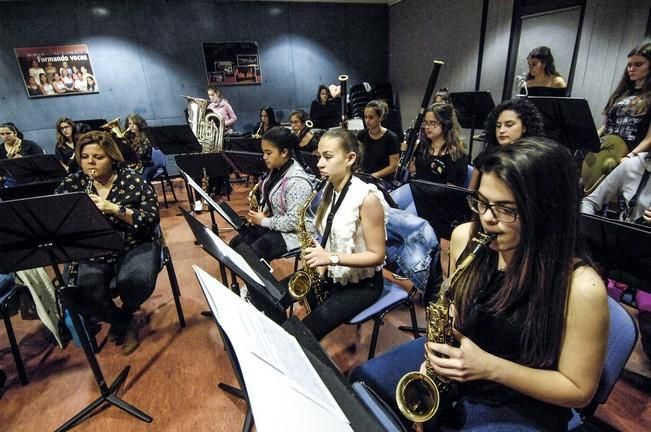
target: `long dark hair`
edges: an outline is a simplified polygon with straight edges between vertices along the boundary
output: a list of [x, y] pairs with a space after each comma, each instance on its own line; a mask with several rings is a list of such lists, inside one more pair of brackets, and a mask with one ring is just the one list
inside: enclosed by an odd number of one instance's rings
[[[553, 141], [542, 138], [526, 138], [507, 146], [500, 146], [488, 153], [480, 162], [478, 168], [485, 174], [492, 174], [505, 183], [514, 195], [520, 223], [520, 238], [513, 257], [504, 270], [503, 284], [487, 301], [485, 305], [489, 314], [498, 315], [513, 306], [525, 304], [526, 319], [521, 332], [520, 346], [522, 354], [518, 361], [533, 367], [555, 367], [561, 350], [565, 319], [565, 313], [574, 260], [579, 254], [577, 244], [580, 195], [576, 167], [568, 150]], [[458, 326], [462, 327], [470, 315], [480, 288], [485, 286], [497, 267], [498, 253], [491, 250], [478, 257], [460, 277], [455, 285]], [[472, 232], [473, 237], [482, 228], [479, 218], [475, 217]], [[586, 262], [587, 258], [579, 256]]]
[[528, 137], [544, 137], [544, 127], [542, 115], [536, 107], [531, 102], [524, 98], [515, 98], [503, 102], [493, 109], [487, 118], [484, 124], [484, 129], [486, 137], [486, 148], [491, 148], [499, 146], [496, 135], [496, 128], [497, 120], [502, 112], [508, 110], [514, 111], [521, 120], [525, 129], [521, 138]]
[[321, 103], [320, 96], [321, 90], [325, 89], [327, 92], [329, 97], [328, 98], [328, 99], [332, 99], [332, 95], [328, 87], [322, 84], [319, 86], [317, 91], [316, 102], [320, 104]]
[[[341, 149], [347, 154], [353, 152], [357, 155], [356, 160], [351, 169], [351, 175], [356, 171], [363, 156], [363, 151], [357, 136], [351, 131], [344, 129], [338, 128], [329, 130], [321, 137], [321, 140], [329, 138], [336, 139], [339, 143]], [[331, 183], [328, 183], [324, 189], [323, 196], [315, 215], [315, 226], [319, 226], [324, 216], [327, 209], [332, 201], [333, 197], [334, 188]]]
[[275, 113], [272, 107], [270, 106], [263, 106], [260, 110], [260, 114], [264, 111], [267, 115], [269, 120], [269, 129], [278, 125], [276, 118]]
[[298, 143], [298, 137], [286, 128], [280, 126], [276, 126], [269, 129], [262, 135], [262, 139], [269, 142], [280, 151], [287, 150], [290, 158], [294, 156]]
[[[445, 103], [435, 103], [428, 107], [425, 113], [429, 112], [433, 113], [435, 117], [441, 124], [444, 139], [445, 143], [442, 149], [442, 154], [448, 153], [454, 162], [466, 154], [465, 148], [461, 136], [461, 131], [454, 108], [451, 104]], [[428, 153], [431, 144], [430, 140], [425, 136], [425, 142], [430, 145], [419, 145], [419, 156], [422, 157]]]
[[[532, 59], [539, 59], [544, 66], [544, 71], [546, 75], [556, 76], [560, 76], [556, 69], [553, 56], [549, 47], [544, 46], [540, 46], [532, 50], [527, 57], [527, 60]], [[529, 80], [533, 79], [533, 76], [528, 72], [526, 79]]]
[[63, 134], [61, 130], [61, 124], [66, 123], [70, 125], [72, 129], [71, 130], [72, 135], [71, 136], [71, 140], [73, 144], [73, 149], [75, 144], [75, 125], [74, 121], [68, 118], [59, 118], [56, 123], [56, 147], [62, 150], [67, 149], [67, 138]]
[[[641, 89], [641, 94], [634, 98], [633, 102], [625, 109], [633, 116], [642, 116], [646, 115], [651, 104], [651, 70], [647, 75]], [[630, 79], [626, 67], [618, 85], [611, 95], [604, 109], [603, 114], [607, 115], [611, 108], [621, 99], [630, 95], [631, 92], [635, 90], [635, 82]], [[651, 62], [651, 41], [634, 48], [628, 53], [627, 58], [636, 55], [642, 56]]]

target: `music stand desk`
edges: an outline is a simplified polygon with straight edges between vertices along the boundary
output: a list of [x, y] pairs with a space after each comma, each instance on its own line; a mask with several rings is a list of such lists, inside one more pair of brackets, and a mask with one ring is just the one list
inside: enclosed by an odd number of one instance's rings
[[226, 150], [223, 153], [226, 160], [237, 174], [249, 174], [258, 177], [268, 170], [262, 157], [262, 153]]
[[19, 199], [49, 195], [54, 194], [55, 189], [61, 184], [62, 180], [57, 179], [46, 181], [21, 184], [13, 187], [4, 188], [0, 188], [0, 201], [7, 201]]
[[38, 182], [64, 178], [67, 174], [65, 169], [54, 155], [35, 155], [31, 156], [0, 160], [0, 165], [5, 172], [16, 180], [17, 185], [28, 183]]
[[495, 107], [494, 101], [489, 91], [474, 91], [470, 92], [462, 92], [450, 93], [450, 98], [454, 107], [460, 126], [466, 129], [471, 129], [468, 155], [472, 158], [472, 153], [474, 129], [484, 129], [484, 123], [490, 113]]
[[0, 272], [7, 273], [20, 270], [51, 265], [59, 282], [58, 293], [64, 308], [69, 309], [74, 329], [78, 336], [90, 367], [101, 393], [99, 397], [64, 424], [57, 431], [68, 430], [87, 418], [91, 413], [104, 404], [109, 403], [146, 422], [151, 422], [152, 418], [137, 408], [121, 400], [116, 394], [129, 373], [130, 367], [125, 367], [112, 384], [107, 385], [94, 353], [88, 334], [75, 307], [74, 301], [69, 301], [70, 284], [65, 285], [58, 264], [93, 258], [123, 251], [124, 241], [100, 212], [87, 194], [81, 192], [0, 202], [0, 218], [3, 222], [0, 226]]

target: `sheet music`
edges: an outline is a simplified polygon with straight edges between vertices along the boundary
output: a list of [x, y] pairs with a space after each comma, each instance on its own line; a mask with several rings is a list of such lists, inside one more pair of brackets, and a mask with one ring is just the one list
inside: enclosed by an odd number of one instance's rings
[[184, 177], [188, 183], [213, 209], [219, 213], [219, 214], [232, 228], [237, 230], [236, 224], [229, 216], [205, 191], [186, 173], [183, 170], [179, 169], [180, 172]]
[[261, 286], [265, 286], [265, 284], [254, 270], [250, 266], [246, 260], [238, 253], [229, 246], [218, 236], [207, 227], [204, 227], [205, 231], [214, 242], [222, 254], [233, 262], [237, 267], [241, 269], [257, 283]]
[[[282, 377], [280, 384], [299, 393], [292, 397], [302, 397], [319, 406], [321, 410], [313, 410], [312, 416], [321, 411], [321, 416], [327, 418], [311, 419], [312, 422], [330, 421], [334, 425], [338, 425], [334, 430], [345, 430], [340, 427], [346, 423], [346, 430], [351, 430], [345, 415], [313, 367], [295, 338], [248, 303], [244, 302], [221, 283], [197, 266], [192, 265], [213, 313], [233, 344], [240, 362], [245, 358], [245, 362], [263, 363]], [[262, 379], [274, 381], [280, 379], [268, 370], [267, 377], [260, 377], [255, 381]], [[274, 391], [279, 389], [278, 382], [273, 385]], [[241, 364], [246, 380], [246, 368]], [[249, 382], [247, 380], [247, 390], [251, 393]], [[259, 373], [260, 366], [255, 367]], [[283, 406], [287, 401], [283, 400]]]

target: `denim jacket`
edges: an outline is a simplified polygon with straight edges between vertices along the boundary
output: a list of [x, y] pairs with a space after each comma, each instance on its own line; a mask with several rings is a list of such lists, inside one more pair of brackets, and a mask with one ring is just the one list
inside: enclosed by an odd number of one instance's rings
[[424, 291], [428, 280], [431, 261], [431, 251], [438, 247], [438, 241], [433, 229], [426, 220], [400, 209], [390, 208], [388, 213], [387, 236], [387, 263], [396, 263], [402, 272], [414, 285], [419, 291]]

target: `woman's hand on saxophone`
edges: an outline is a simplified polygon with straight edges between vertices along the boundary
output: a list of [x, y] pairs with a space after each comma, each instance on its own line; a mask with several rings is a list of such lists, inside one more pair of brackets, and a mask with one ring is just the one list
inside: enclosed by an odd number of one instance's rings
[[89, 196], [94, 203], [100, 211], [104, 214], [114, 214], [120, 211], [119, 210], [120, 206], [99, 196], [95, 194], [89, 194]]
[[304, 252], [304, 258], [307, 265], [312, 268], [322, 266], [328, 266], [330, 263], [330, 256], [329, 252], [324, 249], [317, 240], [313, 239], [313, 247], [306, 248]]
[[457, 330], [453, 328], [453, 334], [455, 338], [459, 343], [459, 347], [454, 347], [449, 345], [429, 342], [425, 345], [427, 359], [430, 363], [436, 373], [442, 376], [455, 381], [463, 382], [483, 379], [488, 380], [494, 380], [493, 371], [494, 360], [497, 358], [483, 350], [467, 337], [462, 334]]
[[262, 225], [262, 220], [266, 218], [268, 216], [263, 212], [259, 211], [255, 211], [249, 210], [247, 216], [247, 221], [252, 224], [258, 225]]

